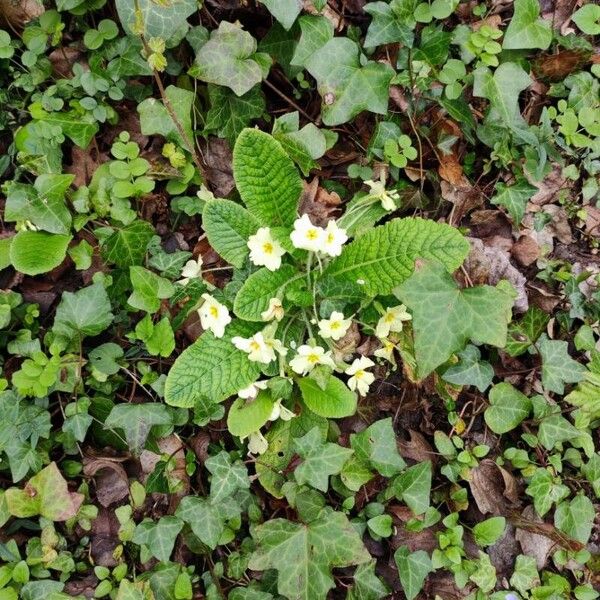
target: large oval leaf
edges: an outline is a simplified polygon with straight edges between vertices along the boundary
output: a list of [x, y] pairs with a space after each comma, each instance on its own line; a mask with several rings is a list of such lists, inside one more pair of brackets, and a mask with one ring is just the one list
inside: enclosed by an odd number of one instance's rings
[[320, 416], [328, 418], [340, 418], [350, 416], [354, 414], [356, 410], [357, 400], [356, 394], [349, 389], [341, 380], [334, 376], [330, 376], [325, 389], [321, 389], [315, 380], [308, 377], [302, 378], [298, 380], [298, 385], [302, 393], [303, 399], [306, 405], [315, 413]]

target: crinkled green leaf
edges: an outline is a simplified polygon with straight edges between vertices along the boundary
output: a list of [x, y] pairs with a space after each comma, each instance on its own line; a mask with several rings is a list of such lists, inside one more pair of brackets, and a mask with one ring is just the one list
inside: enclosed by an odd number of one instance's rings
[[423, 378], [444, 362], [455, 352], [462, 349], [468, 340], [494, 345], [501, 348], [506, 344], [507, 325], [510, 320], [513, 301], [513, 295], [500, 285], [496, 287], [487, 286], [478, 286], [461, 290], [444, 267], [436, 263], [425, 263], [415, 270], [414, 274], [396, 290], [396, 294], [412, 311], [418, 377]]
[[469, 252], [469, 242], [455, 229], [447, 225], [418, 218], [403, 218], [390, 221], [384, 225], [372, 229], [344, 247], [341, 255], [333, 260], [324, 272], [325, 276], [359, 285], [364, 294], [371, 296], [379, 294], [389, 294], [393, 288], [407, 280], [413, 272], [416, 258], [437, 260], [451, 272], [459, 267]]
[[302, 191], [302, 182], [295, 166], [279, 142], [269, 135], [258, 130], [246, 129], [238, 136], [233, 153], [233, 168], [236, 185], [242, 199], [249, 211], [265, 226], [291, 226], [296, 217], [300, 195]]

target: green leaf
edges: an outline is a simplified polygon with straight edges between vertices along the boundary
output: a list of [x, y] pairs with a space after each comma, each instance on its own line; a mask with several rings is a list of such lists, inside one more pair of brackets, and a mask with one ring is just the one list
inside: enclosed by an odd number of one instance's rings
[[581, 423], [585, 426], [600, 417], [600, 356], [596, 355], [597, 357], [590, 365], [590, 370], [585, 372], [585, 379], [580, 382], [575, 389], [564, 398], [566, 402], [579, 408], [576, 414], [576, 422]]
[[323, 492], [327, 492], [329, 485], [329, 476], [340, 473], [343, 466], [353, 453], [352, 449], [342, 447], [334, 443], [322, 442], [319, 428], [315, 427], [302, 437], [293, 441], [298, 455], [304, 460], [295, 469], [294, 474], [296, 481], [300, 484], [306, 483]]
[[176, 539], [183, 526], [183, 520], [171, 515], [162, 517], [156, 522], [147, 518], [137, 525], [133, 535], [132, 542], [139, 545], [142, 544], [146, 545], [154, 557], [161, 561], [168, 562], [172, 553]]
[[325, 16], [305, 15], [298, 20], [301, 31], [301, 35], [293, 55], [290, 62], [292, 65], [304, 67], [308, 60], [314, 53], [322, 48], [327, 42], [333, 38], [334, 30], [332, 23]]
[[364, 10], [371, 15], [372, 19], [368, 29], [364, 44], [365, 48], [374, 48], [381, 45], [392, 43], [401, 42], [406, 46], [411, 47], [414, 40], [413, 30], [415, 22], [411, 15], [405, 15], [397, 9], [402, 4], [395, 0], [389, 4], [380, 1], [376, 2], [371, 2], [365, 5]]
[[209, 40], [198, 51], [194, 65], [190, 70], [191, 76], [206, 82], [231, 88], [237, 96], [242, 96], [266, 77], [270, 67], [271, 58], [263, 53], [257, 53], [257, 42], [251, 34], [243, 30], [239, 23], [234, 24], [226, 21], [220, 21], [218, 29], [212, 31]]
[[41, 119], [43, 124], [60, 127], [64, 135], [73, 141], [77, 146], [83, 149], [87, 148], [95, 134], [99, 131], [99, 126], [92, 114], [82, 114], [74, 110], [69, 112], [46, 112], [41, 109], [29, 107], [34, 111], [35, 117]]
[[588, 35], [600, 35], [600, 6], [589, 2], [577, 10], [572, 16], [573, 21], [581, 31]]
[[274, 18], [287, 30], [291, 28], [302, 9], [303, 4], [301, 0], [261, 0], [261, 3], [265, 5]]
[[542, 359], [542, 384], [546, 390], [560, 394], [564, 394], [564, 383], [576, 383], [584, 379], [586, 372], [585, 366], [570, 357], [568, 351], [568, 343], [565, 341], [551, 340], [544, 336], [539, 340], [537, 345]]
[[165, 385], [165, 400], [169, 405], [191, 408], [199, 398], [204, 396], [215, 402], [220, 402], [257, 380], [261, 364], [249, 361], [247, 354], [237, 349], [230, 341], [230, 335], [236, 335], [234, 326], [230, 325], [224, 338], [217, 339], [211, 332], [206, 332], [180, 355], [169, 371]]
[[[159, 134], [169, 140], [176, 142], [180, 145], [186, 147], [186, 140], [182, 138], [176, 124], [162, 101], [151, 97], [142, 101], [137, 108], [140, 118], [140, 124], [141, 132], [145, 135]], [[188, 140], [193, 140], [191, 113], [195, 97], [194, 92], [171, 85], [165, 89], [165, 94]]]
[[114, 406], [104, 422], [105, 429], [121, 429], [125, 435], [125, 438], [130, 449], [134, 454], [139, 455], [153, 426], [169, 425], [173, 423], [173, 418], [167, 406], [157, 403], [144, 403], [142, 404], [118, 404]]
[[515, 388], [510, 383], [502, 382], [493, 387], [490, 391], [489, 396], [490, 406], [485, 410], [484, 417], [486, 423], [494, 433], [501, 434], [508, 432], [517, 427], [529, 414], [532, 407], [530, 399]]
[[126, 302], [132, 307], [153, 314], [159, 310], [161, 303], [161, 299], [166, 299], [172, 296], [175, 290], [174, 286], [169, 280], [158, 275], [140, 266], [130, 266], [129, 270], [130, 278], [133, 287], [133, 291]]
[[14, 516], [21, 518], [25, 518], [39, 515], [52, 521], [65, 521], [76, 515], [84, 499], [82, 494], [69, 492], [67, 482], [63, 477], [55, 462], [51, 462], [48, 466], [40, 471], [30, 479], [22, 490], [17, 488], [8, 488], [4, 496], [9, 513]]
[[553, 504], [559, 502], [570, 495], [570, 491], [568, 487], [561, 484], [558, 478], [554, 479], [552, 475], [547, 469], [537, 467], [526, 489], [525, 493], [533, 498], [535, 511], [541, 518], [549, 511]]
[[430, 460], [415, 464], [399, 475], [390, 483], [389, 494], [403, 500], [416, 516], [425, 513], [430, 504], [430, 498], [432, 471]]
[[241, 197], [248, 209], [262, 224], [270, 227], [277, 226], [291, 226], [296, 218], [299, 200], [302, 189], [302, 182], [294, 164], [281, 145], [272, 136], [258, 130], [244, 129], [237, 140], [233, 152], [233, 167], [235, 182]]
[[447, 225], [418, 218], [403, 218], [390, 221], [384, 225], [375, 227], [346, 246], [339, 257], [335, 258], [325, 270], [324, 275], [355, 284], [360, 281], [360, 290], [366, 295], [371, 296], [389, 294], [393, 288], [407, 280], [413, 272], [416, 258], [439, 260], [449, 271], [453, 271], [461, 265], [469, 251], [469, 243], [457, 230]]
[[547, 313], [537, 307], [531, 306], [519, 322], [514, 322], [509, 325], [508, 334], [508, 339], [506, 347], [506, 351], [513, 357], [521, 355], [529, 349], [538, 339], [545, 330], [550, 317]]
[[268, 421], [273, 409], [274, 403], [269, 391], [260, 391], [254, 400], [248, 401], [238, 397], [233, 403], [229, 411], [227, 421], [227, 426], [230, 434], [236, 436], [243, 438], [248, 436], [249, 434], [258, 431]]
[[379, 114], [387, 114], [389, 84], [394, 72], [388, 65], [372, 61], [361, 64], [359, 46], [349, 38], [339, 37], [330, 40], [317, 52], [313, 53], [306, 62], [306, 69], [316, 79], [318, 90], [323, 100], [322, 117], [324, 125], [333, 126], [347, 122], [364, 110]]
[[525, 127], [526, 123], [520, 113], [519, 100], [519, 94], [532, 84], [532, 80], [519, 64], [511, 62], [504, 62], [493, 73], [486, 67], [480, 67], [474, 71], [474, 78], [473, 95], [486, 98], [490, 101], [490, 111], [486, 119], [493, 122], [497, 121], [509, 127]]
[[275, 271], [271, 271], [264, 267], [255, 272], [247, 278], [235, 297], [233, 309], [236, 316], [247, 321], [263, 321], [261, 313], [267, 310], [270, 299], [275, 297], [282, 298], [285, 287], [298, 278], [297, 271], [292, 265], [285, 264]]
[[221, 86], [208, 84], [208, 90], [211, 107], [206, 115], [205, 126], [205, 131], [214, 132], [220, 137], [226, 138], [232, 148], [241, 131], [254, 120], [260, 118], [266, 109], [264, 94], [259, 87], [254, 87], [244, 95], [238, 96], [228, 88]]
[[494, 544], [504, 533], [506, 525], [506, 519], [501, 516], [496, 516], [477, 523], [473, 528], [473, 533], [476, 543], [480, 546], [488, 546]]
[[239, 515], [240, 511], [239, 507], [231, 498], [224, 502], [214, 503], [205, 498], [191, 496], [187, 496], [182, 499], [175, 515], [189, 524], [194, 534], [205, 544], [210, 548], [214, 550], [217, 546], [222, 535], [225, 530], [225, 521], [229, 518]]
[[347, 600], [379, 600], [389, 597], [389, 589], [375, 573], [376, 561], [372, 559], [370, 562], [359, 565], [353, 575], [354, 583], [350, 589], [347, 596]]
[[56, 335], [79, 342], [86, 336], [95, 336], [103, 331], [112, 323], [114, 316], [111, 311], [111, 305], [104, 286], [99, 282], [90, 286], [80, 289], [76, 293], [64, 292], [56, 311], [53, 330]]
[[526, 206], [528, 201], [538, 190], [538, 188], [529, 184], [525, 180], [514, 185], [508, 186], [500, 182], [496, 186], [497, 193], [491, 198], [491, 202], [496, 205], [504, 206], [508, 211], [516, 228], [520, 224], [525, 213]]
[[221, 451], [220, 453], [205, 460], [205, 466], [212, 475], [210, 494], [211, 502], [215, 505], [234, 494], [238, 490], [248, 489], [250, 485], [247, 469], [243, 462], [239, 460], [232, 462], [231, 456], [225, 451]]
[[565, 418], [559, 414], [555, 414], [544, 418], [540, 424], [538, 432], [538, 438], [540, 443], [548, 450], [554, 449], [556, 445], [568, 441], [574, 441], [583, 434], [578, 429]]
[[303, 401], [308, 407], [312, 411], [316, 414], [328, 418], [341, 418], [353, 415], [356, 411], [357, 401], [357, 397], [341, 380], [334, 376], [330, 376], [324, 389], [322, 389], [314, 379], [309, 377], [302, 377], [297, 380], [298, 386], [302, 394]]
[[362, 432], [350, 435], [350, 443], [355, 452], [356, 457], [376, 470], [384, 477], [392, 477], [406, 467], [405, 463], [397, 450], [396, 439], [391, 417], [374, 422]]
[[426, 578], [433, 569], [430, 557], [424, 550], [421, 550], [411, 553], [408, 547], [402, 546], [395, 551], [394, 558], [397, 566], [401, 584], [407, 599], [412, 600], [417, 596], [423, 587]]
[[154, 324], [148, 313], [144, 318], [137, 323], [135, 329], [135, 334], [137, 338], [143, 341], [149, 353], [154, 356], [158, 356], [169, 357], [175, 348], [175, 344], [174, 333], [168, 317], [163, 317], [158, 323]]
[[444, 380], [456, 385], [466, 386], [475, 386], [482, 393], [491, 385], [494, 375], [493, 367], [486, 361], [481, 361], [481, 352], [476, 346], [468, 345], [464, 351], [457, 353], [461, 361], [456, 365], [452, 366], [444, 372], [442, 376]]
[[139, 220], [131, 224], [113, 231], [101, 242], [103, 258], [109, 263], [113, 263], [122, 268], [142, 263], [146, 252], [147, 245], [155, 234], [153, 227], [147, 221]]
[[474, 572], [469, 575], [469, 580], [476, 584], [480, 591], [486, 593], [491, 592], [495, 587], [497, 579], [496, 569], [491, 563], [489, 556], [479, 550], [479, 558], [476, 562]]
[[255, 570], [277, 569], [278, 573], [278, 592], [289, 600], [314, 600], [326, 597], [329, 590], [336, 586], [330, 570], [334, 567], [343, 567], [368, 562], [371, 558], [355, 529], [344, 514], [325, 508], [317, 519], [308, 524], [296, 523], [280, 518], [270, 520], [254, 529], [253, 534], [257, 547], [250, 559], [249, 568]]
[[522, 596], [526, 596], [530, 590], [539, 586], [541, 582], [539, 576], [535, 557], [520, 554], [516, 557], [514, 569], [509, 581], [510, 585], [516, 589]]
[[[119, 18], [123, 27], [129, 35], [140, 36], [137, 25], [140, 21], [143, 26], [143, 34], [146, 39], [156, 37], [167, 40], [179, 32], [186, 23], [188, 17], [198, 10], [197, 0], [166, 0], [162, 2], [157, 2], [153, 0], [138, 0], [134, 2], [130, 0], [116, 0], [116, 6]], [[136, 16], [136, 6], [141, 14], [139, 21]]]
[[535, 48], [543, 50], [547, 49], [550, 45], [553, 37], [551, 21], [540, 18], [540, 6], [538, 0], [515, 0], [514, 5], [514, 13], [505, 32], [503, 42], [503, 49], [507, 50], [524, 49], [531, 49]]
[[8, 188], [5, 212], [5, 220], [10, 221], [22, 221], [29, 220], [38, 228], [51, 233], [62, 234], [68, 234], [71, 227], [72, 218], [65, 201], [65, 194], [74, 179], [73, 175], [44, 174], [37, 177], [33, 186], [15, 183]]
[[562, 531], [570, 537], [584, 544], [588, 542], [596, 514], [594, 507], [590, 499], [584, 495], [579, 495], [569, 501], [565, 501], [557, 506], [554, 516], [554, 523], [557, 528]]
[[281, 490], [286, 480], [284, 472], [295, 453], [294, 440], [304, 435], [316, 426], [320, 432], [322, 441], [325, 442], [328, 429], [328, 421], [324, 418], [318, 416], [307, 409], [301, 412], [298, 416], [288, 421], [278, 420], [273, 424], [265, 435], [269, 445], [267, 451], [260, 457], [260, 461], [255, 466], [261, 485], [273, 496], [280, 499], [284, 495]]
[[26, 275], [34, 276], [50, 271], [61, 264], [66, 256], [67, 248], [72, 237], [67, 235], [59, 235], [38, 231], [20, 231], [13, 237], [10, 247], [10, 259], [15, 270]]
[[510, 320], [513, 301], [513, 295], [505, 290], [501, 283], [497, 287], [479, 286], [461, 290], [445, 269], [437, 263], [425, 263], [416, 269], [412, 277], [397, 289], [396, 294], [413, 312], [413, 327], [418, 377], [423, 378], [448, 359], [454, 352], [462, 349], [468, 340], [494, 345], [501, 348], [506, 344], [507, 325]]

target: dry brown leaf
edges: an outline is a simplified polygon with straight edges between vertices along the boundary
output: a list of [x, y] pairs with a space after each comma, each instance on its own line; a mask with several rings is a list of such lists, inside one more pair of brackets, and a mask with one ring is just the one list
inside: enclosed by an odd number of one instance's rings
[[[518, 528], [515, 535], [516, 539], [520, 544], [524, 554], [535, 558], [538, 570], [542, 570], [546, 565], [548, 559], [551, 552], [556, 546], [555, 542], [547, 537], [524, 529]], [[533, 522], [542, 524], [543, 520], [536, 514], [533, 506], [526, 506], [522, 513], [523, 518]]]
[[517, 504], [519, 496], [515, 479], [510, 473], [498, 465], [491, 459], [484, 459], [471, 472], [470, 489], [478, 508], [482, 514], [505, 515], [513, 504]]
[[86, 456], [83, 462], [84, 466], [83, 471], [86, 476], [95, 478], [96, 490], [96, 496], [99, 502], [104, 508], [121, 501], [129, 495], [129, 484], [128, 477], [121, 463], [123, 460], [116, 460], [110, 457], [92, 457]]
[[432, 447], [424, 436], [420, 432], [410, 429], [408, 431], [410, 437], [408, 441], [400, 440], [398, 441], [399, 451], [402, 457], [410, 459], [418, 462], [431, 461], [434, 467], [437, 461], [437, 456]]
[[307, 214], [310, 218], [312, 223], [322, 227], [327, 225], [327, 222], [333, 218], [336, 208], [340, 206], [341, 202], [340, 196], [335, 192], [329, 192], [325, 189], [319, 186], [319, 180], [315, 176], [310, 183], [303, 182], [303, 191], [300, 197], [299, 214]]
[[211, 136], [206, 144], [203, 144], [203, 153], [206, 166], [206, 176], [213, 192], [218, 197], [227, 197], [235, 187], [232, 170], [232, 163], [233, 159], [231, 150], [228, 143], [225, 139], [218, 138]]
[[12, 27], [20, 29], [30, 21], [36, 18], [46, 11], [42, 3], [36, 0], [0, 0], [0, 23], [5, 23]]
[[530, 235], [521, 235], [512, 247], [511, 250], [511, 254], [518, 263], [523, 266], [529, 266], [535, 262], [540, 256], [540, 248], [535, 240]]
[[468, 188], [472, 187], [464, 175], [462, 166], [459, 161], [457, 156], [453, 154], [447, 154], [442, 156], [438, 168], [438, 172], [441, 178], [452, 185], [464, 188]]

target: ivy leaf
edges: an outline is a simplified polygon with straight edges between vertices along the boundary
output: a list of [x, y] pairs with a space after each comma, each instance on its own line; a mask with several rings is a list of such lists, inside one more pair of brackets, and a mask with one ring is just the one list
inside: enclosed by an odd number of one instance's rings
[[130, 278], [133, 287], [133, 291], [127, 301], [130, 306], [136, 309], [144, 311], [152, 314], [159, 310], [161, 303], [161, 299], [166, 299], [172, 296], [175, 290], [174, 286], [169, 280], [158, 275], [140, 266], [130, 266], [129, 270]]
[[[162, 101], [151, 97], [142, 101], [137, 108], [140, 118], [140, 124], [141, 132], [145, 135], [151, 135], [158, 134], [171, 141], [177, 142], [180, 146], [186, 146], [186, 142], [182, 137], [176, 125]], [[193, 139], [191, 113], [195, 95], [191, 91], [171, 85], [165, 89], [165, 94], [188, 140]]]
[[304, 67], [308, 60], [316, 51], [321, 49], [327, 42], [333, 38], [334, 32], [333, 24], [326, 17], [313, 15], [303, 15], [299, 20], [301, 35], [290, 62], [290, 65]]
[[111, 311], [111, 305], [104, 286], [99, 282], [73, 293], [69, 292], [64, 292], [56, 311], [53, 329], [54, 333], [67, 339], [80, 341], [84, 337], [97, 335], [103, 331], [112, 323], [114, 316]]
[[552, 23], [548, 20], [540, 18], [540, 9], [539, 0], [515, 0], [514, 5], [514, 13], [505, 32], [503, 42], [503, 49], [507, 50], [524, 49], [531, 49], [535, 48], [543, 50], [547, 49], [550, 45], [553, 37], [552, 30]]
[[443, 379], [453, 384], [458, 385], [475, 386], [482, 393], [491, 385], [494, 375], [494, 371], [489, 362], [481, 360], [481, 352], [475, 345], [468, 345], [464, 351], [457, 353], [461, 361], [456, 365], [452, 366], [443, 373]]
[[221, 20], [218, 29], [212, 31], [210, 38], [198, 51], [194, 65], [189, 72], [193, 77], [206, 82], [231, 88], [237, 96], [242, 96], [267, 76], [270, 67], [271, 59], [267, 54], [257, 52], [257, 42], [251, 34], [243, 30], [240, 25]]
[[529, 199], [538, 191], [537, 187], [531, 185], [525, 181], [520, 182], [510, 186], [500, 183], [496, 185], [496, 194], [491, 198], [491, 202], [496, 205], [504, 206], [508, 211], [516, 228], [520, 224], [525, 213], [526, 206]]
[[559, 502], [570, 495], [570, 491], [568, 487], [559, 483], [559, 479], [556, 480], [548, 470], [543, 468], [537, 468], [534, 473], [525, 491], [525, 493], [533, 498], [534, 506], [535, 510], [541, 518], [549, 511], [553, 504]]
[[537, 307], [531, 306], [519, 322], [514, 322], [509, 325], [508, 334], [508, 340], [506, 346], [506, 350], [511, 356], [515, 357], [520, 355], [527, 351], [538, 339], [545, 330], [550, 317], [547, 313]]
[[38, 103], [34, 103], [30, 109], [35, 118], [40, 119], [43, 124], [60, 127], [64, 135], [73, 141], [73, 143], [83, 149], [87, 148], [95, 134], [99, 131], [99, 126], [95, 118], [91, 113], [83, 114], [74, 110], [69, 112], [45, 112]]
[[214, 550], [217, 546], [222, 535], [225, 530], [225, 521], [239, 515], [240, 511], [239, 505], [229, 497], [226, 501], [222, 501], [215, 503], [205, 498], [190, 496], [186, 496], [181, 501], [175, 515], [190, 525], [193, 532], [200, 540], [210, 548]]
[[525, 128], [526, 124], [520, 112], [519, 103], [519, 94], [532, 84], [532, 80], [519, 64], [511, 62], [501, 63], [493, 73], [486, 67], [480, 67], [474, 71], [474, 79], [473, 94], [478, 97], [484, 97], [490, 101], [490, 111], [487, 117], [489, 121], [497, 121], [511, 128]]
[[477, 523], [473, 528], [474, 539], [479, 546], [488, 546], [494, 544], [504, 533], [506, 525], [506, 519], [501, 516], [496, 516]]
[[353, 450], [328, 442], [323, 443], [319, 429], [315, 427], [302, 437], [293, 441], [298, 454], [304, 461], [295, 469], [294, 474], [296, 481], [300, 484], [306, 483], [323, 492], [327, 492], [329, 485], [329, 476], [340, 473], [344, 464], [353, 454]]
[[531, 400], [507, 382], [501, 382], [493, 387], [490, 391], [489, 396], [490, 406], [485, 410], [484, 417], [486, 423], [494, 433], [502, 434], [512, 430], [518, 426], [529, 414], [532, 407]]
[[[101, 242], [103, 258], [109, 263], [113, 263], [122, 268], [141, 263], [146, 253], [147, 246], [151, 239], [155, 234], [154, 230], [148, 222], [140, 220], [121, 228], [115, 229], [107, 229], [103, 230], [107, 235], [102, 237]], [[95, 233], [98, 235], [98, 229]]]
[[274, 18], [287, 30], [291, 28], [302, 9], [303, 5], [302, 0], [261, 0], [261, 3], [265, 5]]
[[299, 200], [303, 188], [301, 179], [294, 164], [281, 145], [269, 134], [253, 129], [244, 129], [238, 138], [233, 151], [233, 172], [237, 188], [244, 203], [250, 212], [265, 226], [291, 226], [296, 218]]
[[316, 414], [328, 418], [341, 418], [353, 415], [356, 411], [357, 397], [341, 380], [334, 376], [330, 376], [324, 389], [323, 390], [313, 378], [307, 377], [298, 378], [297, 382], [301, 392], [303, 400], [310, 410]]
[[15, 488], [7, 488], [4, 496], [9, 514], [21, 518], [25, 518], [39, 515], [51, 521], [65, 521], [75, 516], [84, 499], [82, 494], [69, 492], [67, 482], [63, 477], [55, 462], [51, 462], [48, 466], [41, 470], [29, 480], [23, 489]]
[[253, 534], [257, 548], [250, 558], [249, 569], [256, 570], [276, 569], [278, 573], [278, 592], [289, 600], [313, 600], [326, 597], [329, 590], [336, 586], [330, 568], [348, 566], [368, 562], [371, 558], [355, 529], [344, 514], [325, 508], [317, 519], [308, 524], [296, 523], [280, 518], [270, 520], [254, 529]]
[[368, 29], [364, 44], [365, 48], [374, 48], [378, 46], [390, 43], [402, 42], [406, 47], [412, 47], [414, 39], [413, 28], [416, 23], [411, 12], [408, 16], [402, 9], [402, 5], [411, 4], [406, 2], [402, 3], [397, 0], [394, 0], [389, 4], [380, 1], [376, 2], [371, 2], [365, 5], [364, 10], [371, 15], [372, 19]]
[[403, 590], [408, 600], [412, 600], [418, 595], [422, 588], [428, 574], [434, 570], [429, 555], [423, 550], [421, 550], [411, 553], [408, 547], [402, 546], [396, 550], [394, 556]]
[[148, 313], [146, 316], [136, 324], [135, 330], [135, 334], [137, 338], [144, 342], [144, 343], [150, 355], [166, 357], [170, 356], [175, 347], [174, 333], [168, 317], [163, 317], [156, 325]]
[[177, 517], [170, 515], [161, 517], [156, 523], [147, 517], [137, 525], [132, 539], [133, 543], [146, 545], [154, 557], [161, 561], [168, 562], [172, 553], [176, 539], [183, 526], [183, 521]]
[[67, 235], [58, 235], [40, 231], [19, 231], [12, 239], [9, 251], [10, 260], [15, 270], [26, 275], [33, 276], [48, 272], [61, 264], [66, 256], [67, 248], [72, 237]]
[[516, 589], [522, 596], [526, 596], [529, 590], [538, 587], [541, 583], [538, 572], [536, 560], [533, 556], [519, 555], [516, 557], [514, 569], [509, 581], [510, 585]]
[[587, 372], [585, 366], [570, 357], [568, 351], [568, 343], [565, 341], [551, 340], [544, 336], [539, 340], [537, 345], [542, 359], [542, 384], [546, 390], [560, 394], [564, 394], [564, 383], [576, 383], [584, 379]]
[[413, 327], [418, 377], [423, 378], [444, 362], [456, 351], [462, 349], [467, 341], [471, 340], [496, 346], [501, 348], [506, 344], [507, 325], [510, 320], [514, 296], [500, 284], [496, 287], [486, 286], [478, 286], [461, 290], [445, 269], [437, 263], [425, 263], [416, 268], [414, 275], [397, 289], [396, 294], [413, 312]]
[[322, 111], [323, 124], [330, 126], [338, 125], [348, 121], [364, 110], [383, 115], [387, 113], [389, 84], [394, 72], [388, 65], [369, 60], [361, 66], [359, 46], [349, 38], [338, 37], [330, 40], [317, 52], [313, 53], [305, 64], [307, 70], [317, 81], [318, 90], [323, 100]]
[[576, 427], [560, 414], [553, 414], [542, 419], [538, 432], [538, 438], [540, 443], [548, 450], [554, 449], [556, 445], [568, 441], [574, 440], [581, 437], [583, 432], [579, 431]]
[[572, 17], [573, 21], [582, 32], [588, 35], [600, 35], [600, 6], [590, 3], [584, 5], [575, 12]]
[[[159, 3], [152, 0], [138, 0], [134, 3], [130, 0], [116, 0], [116, 6], [120, 21], [127, 33], [137, 37], [140, 33], [137, 26], [140, 21], [143, 26], [143, 34], [146, 39], [156, 37], [168, 40], [176, 34], [186, 24], [187, 18], [197, 10], [198, 6], [196, 0], [168, 0]], [[136, 13], [136, 6], [141, 16], [138, 20]]]
[[228, 140], [229, 144], [233, 147], [237, 138], [242, 131], [246, 127], [255, 119], [260, 118], [266, 109], [264, 94], [259, 87], [254, 87], [240, 97], [231, 90], [223, 86], [208, 84], [208, 91], [211, 107], [206, 115], [204, 132], [212, 132]]
[[277, 297], [281, 298], [286, 287], [292, 282], [298, 279], [297, 271], [292, 265], [284, 264], [274, 272], [264, 267], [255, 272], [247, 278], [235, 297], [233, 309], [236, 316], [247, 321], [263, 322], [261, 313], [267, 310], [271, 298]]
[[565, 501], [557, 506], [554, 516], [554, 523], [557, 528], [562, 531], [570, 537], [584, 544], [588, 542], [592, 529], [596, 513], [593, 504], [587, 496], [583, 495], [579, 495], [569, 501]]
[[416, 516], [425, 513], [430, 504], [430, 498], [432, 471], [430, 460], [415, 464], [392, 480], [389, 487], [388, 494], [404, 501]]
[[144, 403], [142, 404], [118, 404], [114, 406], [104, 422], [104, 429], [121, 429], [123, 432], [128, 445], [134, 454], [139, 455], [153, 426], [170, 425], [173, 423], [172, 415], [169, 410], [165, 405], [157, 403]]
[[353, 575], [354, 583], [350, 589], [347, 596], [347, 600], [379, 600], [389, 597], [389, 589], [375, 573], [376, 560], [371, 560], [370, 562], [359, 565]]
[[248, 489], [250, 485], [247, 469], [242, 460], [237, 460], [233, 463], [230, 455], [225, 451], [221, 451], [220, 453], [205, 460], [205, 466], [212, 475], [210, 494], [211, 502], [216, 505], [224, 499], [230, 496], [240, 489]]
[[360, 288], [364, 294], [371, 296], [390, 293], [394, 287], [406, 281], [413, 272], [416, 258], [439, 260], [450, 272], [459, 267], [469, 252], [469, 243], [457, 230], [447, 225], [418, 218], [403, 218], [390, 221], [384, 225], [373, 228], [343, 248], [342, 254], [331, 262], [324, 272], [324, 276], [356, 284], [360, 281]]
[[194, 406], [196, 400], [204, 396], [215, 402], [220, 402], [255, 381], [260, 373], [260, 363], [249, 361], [247, 354], [237, 349], [231, 342], [229, 336], [238, 334], [247, 337], [248, 331], [236, 328], [233, 324], [227, 327], [227, 335], [223, 338], [218, 339], [209, 331], [205, 332], [178, 357], [168, 374], [165, 385], [165, 400], [169, 405], [190, 408]]
[[74, 179], [74, 175], [42, 174], [36, 178], [33, 186], [15, 183], [8, 188], [5, 212], [5, 219], [9, 221], [30, 220], [37, 228], [56, 234], [69, 234], [72, 218], [65, 201], [65, 194]]
[[355, 452], [357, 458], [375, 469], [384, 477], [392, 477], [406, 467], [405, 463], [398, 451], [396, 443], [396, 437], [393, 427], [391, 417], [377, 421], [358, 434], [351, 434], [350, 443]]

